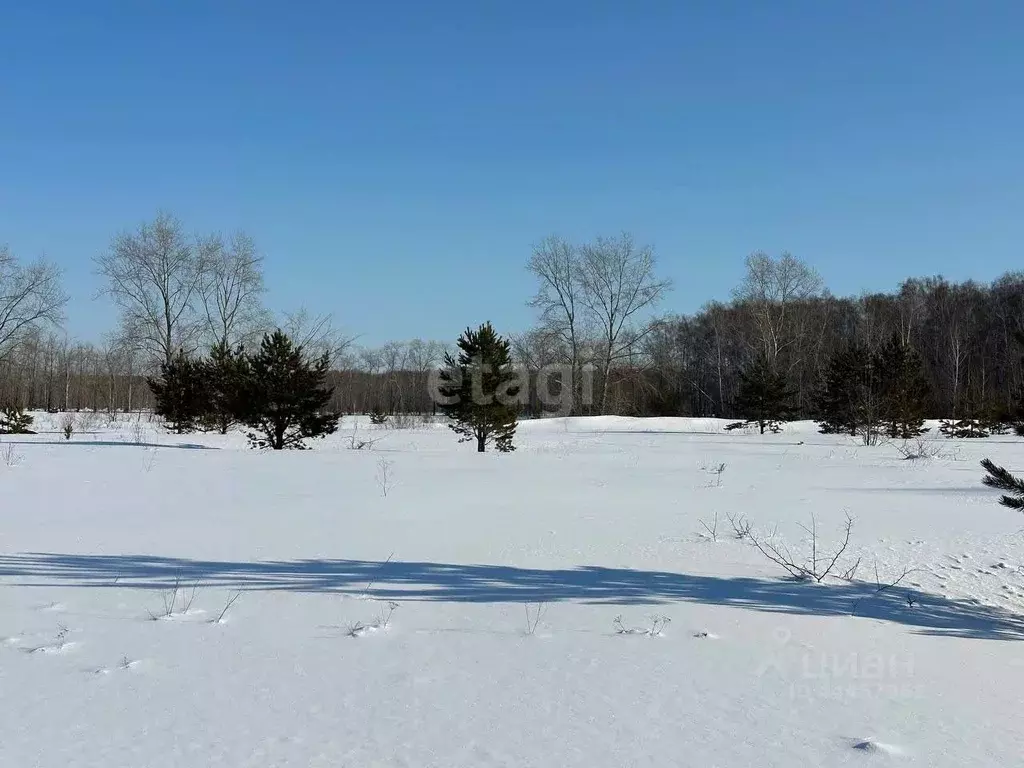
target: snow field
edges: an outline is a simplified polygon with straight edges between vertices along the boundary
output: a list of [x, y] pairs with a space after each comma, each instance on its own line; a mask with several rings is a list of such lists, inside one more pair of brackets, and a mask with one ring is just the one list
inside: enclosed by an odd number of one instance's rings
[[[1024, 516], [996, 505], [997, 494], [981, 486], [979, 460], [987, 455], [1012, 469], [1024, 469], [1024, 442], [1009, 438], [936, 442], [942, 457], [906, 462], [894, 446], [865, 447], [797, 423], [779, 435], [725, 434], [716, 420], [605, 418], [523, 422], [513, 455], [477, 454], [442, 427], [380, 431], [372, 450], [348, 450], [353, 418], [313, 451], [276, 454], [248, 451], [241, 435], [170, 435], [147, 425], [141, 438], [128, 424], [103, 427], [65, 443], [57, 434], [1, 438], [0, 487], [0, 766], [60, 766], [788, 766], [831, 765], [1010, 766], [1024, 753], [1020, 692], [1024, 687]], [[855, 581], [796, 582], [735, 533], [729, 520], [747, 519], [763, 535], [776, 526], [795, 555], [810, 551], [803, 528], [815, 517], [820, 549], [833, 553], [847, 511], [855, 520], [844, 567], [860, 559]]]

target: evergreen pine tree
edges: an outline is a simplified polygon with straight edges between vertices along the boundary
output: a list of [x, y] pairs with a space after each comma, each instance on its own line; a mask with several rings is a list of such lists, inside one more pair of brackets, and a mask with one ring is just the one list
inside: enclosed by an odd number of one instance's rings
[[815, 400], [815, 405], [821, 434], [839, 434], [846, 433], [855, 437], [867, 418], [865, 404], [871, 380], [870, 357], [866, 349], [861, 345], [855, 343], [831, 356], [827, 364], [823, 381]]
[[790, 402], [793, 393], [787, 386], [785, 377], [773, 369], [765, 357], [761, 356], [753, 361], [746, 369], [740, 372], [740, 382], [733, 409], [749, 424], [756, 424], [763, 435], [768, 428], [773, 432], [779, 432], [781, 422], [788, 420], [793, 412]]
[[445, 369], [440, 371], [439, 395], [446, 401], [438, 404], [442, 411], [453, 420], [449, 427], [460, 436], [459, 442], [476, 440], [478, 452], [484, 452], [488, 443], [493, 443], [497, 451], [506, 452], [514, 450], [513, 440], [517, 422], [517, 397], [519, 393], [518, 377], [512, 367], [510, 342], [497, 334], [488, 321], [476, 330], [467, 328], [457, 342], [459, 352], [457, 360], [447, 353], [445, 357]]
[[382, 426], [386, 424], [388, 419], [388, 414], [385, 413], [379, 404], [375, 404], [370, 412], [369, 416], [371, 424], [378, 426]]
[[877, 354], [875, 365], [880, 378], [882, 393], [882, 417], [888, 437], [907, 439], [920, 436], [928, 430], [923, 425], [930, 397], [930, 389], [924, 374], [923, 363], [916, 351], [902, 340], [898, 335], [894, 335], [888, 344]]
[[170, 362], [161, 364], [161, 373], [159, 377], [148, 377], [147, 381], [155, 400], [154, 412], [162, 418], [178, 434], [194, 431], [198, 423], [208, 412], [210, 405], [210, 394], [206, 365], [180, 351]]
[[9, 405], [0, 409], [0, 434], [35, 434], [30, 428], [33, 423], [34, 419], [30, 414], [25, 414], [22, 408], [17, 406]]
[[951, 420], [947, 419], [941, 421], [939, 431], [947, 437], [952, 438], [983, 438], [989, 436], [989, 425], [985, 413], [985, 407], [979, 404], [979, 399], [976, 394], [968, 389], [960, 398], [958, 412], [961, 414], [959, 418]]
[[1000, 503], [1004, 506], [1015, 509], [1024, 509], [1024, 481], [1014, 476], [1006, 469], [996, 465], [989, 459], [983, 459], [982, 464], [983, 468], [987, 471], [988, 475], [982, 479], [986, 486], [1008, 492], [1000, 498]]
[[224, 435], [242, 417], [245, 406], [245, 389], [249, 371], [248, 359], [242, 346], [232, 349], [226, 342], [220, 341], [211, 348], [209, 359], [205, 362], [209, 394], [209, 399], [207, 411], [202, 418], [207, 428], [214, 429]]
[[316, 360], [309, 360], [301, 346], [295, 346], [287, 335], [278, 330], [265, 336], [257, 353], [249, 358], [247, 375], [240, 391], [238, 419], [251, 429], [248, 435], [252, 447], [275, 449], [304, 449], [306, 439], [323, 437], [336, 431], [341, 414], [327, 410], [333, 390], [325, 386], [329, 363], [327, 354]]

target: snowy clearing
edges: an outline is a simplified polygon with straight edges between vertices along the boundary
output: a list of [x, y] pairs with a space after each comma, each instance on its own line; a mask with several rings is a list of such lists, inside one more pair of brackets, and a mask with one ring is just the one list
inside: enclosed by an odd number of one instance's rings
[[[128, 423], [64, 441], [52, 416], [39, 414], [39, 436], [0, 436], [0, 692], [0, 765], [44, 768], [201, 766], [760, 766], [1010, 766], [1024, 753], [1021, 701], [1024, 671], [1024, 516], [997, 505], [998, 493], [981, 486], [980, 458], [1024, 470], [1024, 441], [1012, 438], [933, 442], [942, 455], [908, 462], [893, 445], [869, 447], [795, 423], [780, 435], [726, 434], [714, 420], [595, 418], [523, 422], [512, 455], [478, 454], [442, 427], [391, 431], [346, 417], [337, 434], [306, 452], [250, 452], [240, 434], [174, 436], [147, 426], [141, 436]], [[827, 564], [841, 540], [847, 512], [854, 521], [848, 548], [822, 583], [793, 579], [751, 545], [744, 523], [800, 560], [813, 551], [805, 527], [817, 530], [818, 559]], [[381, 439], [367, 450], [348, 450], [356, 421], [359, 434]]]

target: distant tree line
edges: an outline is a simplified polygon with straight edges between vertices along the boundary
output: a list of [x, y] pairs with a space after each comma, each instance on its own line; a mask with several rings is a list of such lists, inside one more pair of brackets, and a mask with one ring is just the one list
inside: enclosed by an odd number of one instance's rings
[[[940, 277], [910, 278], [892, 292], [843, 297], [831, 295], [814, 269], [792, 256], [755, 253], [747, 257], [745, 277], [726, 302], [715, 301], [690, 314], [662, 314], [672, 285], [659, 276], [653, 249], [625, 234], [578, 244], [553, 235], [538, 242], [525, 262], [537, 285], [529, 304], [536, 310], [536, 327], [511, 337], [511, 356], [530, 381], [518, 407], [520, 417], [544, 416], [546, 409], [535, 383], [551, 365], [563, 371], [545, 383], [571, 397], [571, 412], [578, 415], [709, 416], [747, 420], [765, 394], [756, 388], [766, 384], [784, 396], [783, 419], [820, 418], [829, 430], [876, 413], [891, 426], [895, 386], [888, 375], [894, 354], [905, 362], [902, 390], [907, 414], [949, 420], [949, 430], [963, 433], [1016, 422], [1024, 379], [1024, 273], [1008, 273], [990, 284], [950, 282]], [[62, 330], [65, 299], [58, 270], [44, 262], [26, 263], [0, 249], [0, 404], [36, 409], [118, 411], [152, 409], [156, 403], [146, 381], [179, 355], [202, 356], [216, 344], [252, 347], [277, 327], [316, 360], [326, 354], [332, 411], [394, 414], [438, 411], [429, 382], [451, 350], [449, 342], [417, 340], [364, 349], [334, 328], [330, 316], [312, 316], [303, 310], [278, 316], [264, 307], [263, 258], [247, 234], [191, 236], [175, 218], [163, 214], [137, 228], [115, 236], [95, 265], [120, 316], [118, 327], [97, 343], [75, 340]], [[840, 382], [852, 378], [859, 405], [842, 414], [825, 412], [844, 398]]]

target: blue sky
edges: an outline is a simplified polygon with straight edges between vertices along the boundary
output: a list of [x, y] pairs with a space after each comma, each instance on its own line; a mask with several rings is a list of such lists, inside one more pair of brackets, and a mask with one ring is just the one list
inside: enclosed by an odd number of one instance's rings
[[334, 313], [337, 323], [369, 343], [416, 337], [451, 339], [466, 326], [490, 319], [504, 333], [530, 325], [532, 282], [524, 267], [532, 243], [551, 232], [579, 240], [626, 230], [655, 247], [663, 273], [677, 284], [662, 309], [691, 312], [709, 298], [726, 298], [741, 276], [745, 254], [788, 250], [817, 267], [834, 293], [890, 289], [906, 276], [935, 274], [984, 280], [1023, 266], [1024, 3], [983, 0], [612, 2], [597, 0], [318, 2], [243, 0], [152, 2], [0, 2], [0, 241], [24, 258], [44, 255], [64, 267], [70, 293], [69, 332], [94, 341], [116, 321], [108, 301], [92, 299], [99, 285], [91, 262], [115, 234], [167, 209], [197, 231], [246, 229], [264, 250], [271, 307]]

